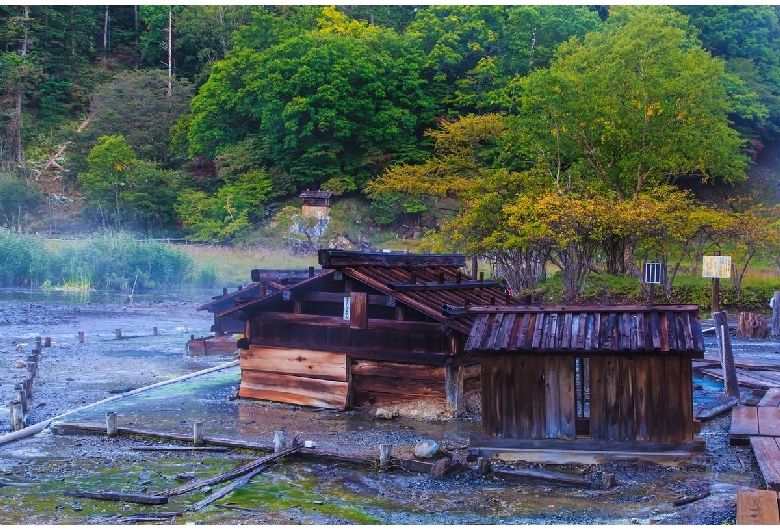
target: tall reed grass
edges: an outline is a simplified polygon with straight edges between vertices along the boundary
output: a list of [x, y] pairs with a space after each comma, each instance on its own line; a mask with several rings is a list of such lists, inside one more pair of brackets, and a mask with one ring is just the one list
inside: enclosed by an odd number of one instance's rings
[[251, 269], [307, 269], [310, 265], [319, 268], [316, 256], [298, 256], [284, 250], [270, 249], [258, 246], [233, 247], [210, 245], [181, 245], [176, 247], [187, 254], [193, 262], [193, 269], [190, 283], [203, 287], [211, 287], [241, 285], [247, 285], [251, 280]]

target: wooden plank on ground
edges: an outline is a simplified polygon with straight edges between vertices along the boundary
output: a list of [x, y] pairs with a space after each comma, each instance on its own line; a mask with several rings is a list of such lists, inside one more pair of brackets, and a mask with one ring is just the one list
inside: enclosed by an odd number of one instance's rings
[[730, 434], [731, 440], [747, 439], [751, 436], [755, 436], [759, 434], [758, 425], [758, 416], [756, 407], [737, 406], [732, 409], [732, 416], [730, 430]]
[[780, 408], [776, 407], [757, 407], [758, 419], [758, 434], [761, 436], [767, 436], [780, 437]]
[[242, 350], [240, 354], [240, 364], [242, 371], [249, 370], [257, 370], [325, 379], [336, 381], [346, 381], [346, 358], [345, 354], [303, 349], [279, 348], [251, 345], [249, 350]]
[[[737, 368], [737, 377], [740, 385], [749, 388], [767, 389], [780, 386], [780, 375], [773, 372], [761, 371], [755, 371], [747, 372]], [[719, 380], [723, 380], [723, 375], [722, 370], [710, 369], [702, 369], [701, 372], [708, 376]]]
[[767, 490], [755, 490], [751, 491], [737, 491], [737, 508], [736, 525], [775, 525], [780, 524], [780, 515], [778, 511], [778, 498], [776, 492]]
[[768, 489], [776, 491], [780, 491], [780, 447], [778, 446], [779, 438], [769, 437], [751, 437], [750, 442], [756, 459]]
[[767, 390], [767, 391], [757, 405], [760, 407], [780, 407], [780, 388], [771, 388]]

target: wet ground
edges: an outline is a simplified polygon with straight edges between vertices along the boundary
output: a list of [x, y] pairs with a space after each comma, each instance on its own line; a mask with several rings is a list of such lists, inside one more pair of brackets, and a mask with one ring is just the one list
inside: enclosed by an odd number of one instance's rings
[[[603, 472], [615, 473], [617, 486], [606, 491], [523, 483], [462, 471], [440, 481], [421, 473], [389, 472], [337, 464], [305, 462], [291, 458], [252, 479], [250, 483], [198, 513], [187, 510], [209, 493], [204, 490], [173, 498], [168, 506], [149, 506], [72, 498], [64, 492], [75, 489], [151, 493], [175, 487], [186, 477], [203, 477], [226, 471], [261, 456], [245, 449], [218, 453], [137, 451], [132, 446], [164, 442], [124, 437], [54, 435], [48, 430], [29, 438], [0, 445], [0, 524], [99, 524], [137, 522], [138, 516], [160, 514], [164, 523], [236, 524], [240, 523], [389, 524], [616, 524], [643, 523], [720, 524], [734, 521], [737, 488], [763, 486], [749, 447], [731, 447], [728, 442], [728, 414], [704, 423], [701, 435], [708, 441], [706, 466], [663, 467], [643, 462], [626, 462], [597, 466], [550, 466], [598, 483]], [[52, 347], [43, 348], [28, 425], [70, 412], [62, 420], [104, 424], [107, 411], [116, 412], [118, 425], [191, 436], [194, 421], [203, 421], [204, 435], [271, 444], [275, 430], [299, 433], [325, 451], [378, 457], [378, 444], [391, 443], [395, 456], [410, 457], [416, 443], [431, 438], [456, 455], [465, 452], [470, 434], [481, 430], [477, 417], [451, 421], [379, 420], [360, 413], [318, 410], [235, 399], [240, 373], [236, 366], [137, 393], [132, 390], [231, 362], [234, 355], [191, 357], [184, 348], [189, 335], [208, 336], [212, 315], [193, 310], [211, 295], [202, 293], [186, 296], [135, 296], [132, 300], [98, 296], [76, 301], [60, 294], [19, 300], [18, 294], [0, 291], [0, 397], [7, 404], [22, 370], [13, 366], [30, 351], [36, 336], [51, 337]], [[737, 355], [775, 356], [780, 348], [777, 341], [732, 342]], [[723, 389], [719, 382], [696, 378], [695, 401], [713, 400]], [[674, 500], [708, 492], [710, 496], [682, 507], [673, 506]], [[9, 430], [8, 415], [0, 416], [0, 436]], [[716, 347], [712, 336], [706, 335], [708, 349]], [[77, 342], [78, 331], [85, 331], [85, 343]], [[122, 340], [116, 340], [115, 328], [122, 328]], [[102, 400], [97, 406], [76, 410]], [[164, 512], [182, 513], [168, 518]]]

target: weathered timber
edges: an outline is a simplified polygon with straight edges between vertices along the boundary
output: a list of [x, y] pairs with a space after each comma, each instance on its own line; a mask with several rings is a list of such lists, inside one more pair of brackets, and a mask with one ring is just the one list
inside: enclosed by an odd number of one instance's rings
[[780, 514], [778, 511], [778, 496], [775, 491], [761, 490], [757, 490], [747, 491], [741, 490], [737, 492], [737, 504], [736, 525], [776, 525], [780, 524]]
[[212, 446], [187, 446], [165, 445], [152, 446], [144, 445], [138, 445], [136, 446], [132, 446], [128, 449], [135, 451], [149, 451], [147, 452], [158, 451], [185, 452], [190, 452], [194, 451], [199, 452], [226, 452], [228, 447]]
[[720, 396], [716, 401], [699, 405], [696, 408], [694, 417], [698, 420], [707, 420], [712, 418], [731, 409], [739, 403], [739, 400], [735, 397]]
[[311, 406], [342, 409], [346, 408], [349, 386], [347, 382], [342, 382], [255, 371], [242, 371], [242, 379], [239, 390], [240, 397], [302, 405]]
[[165, 494], [170, 497], [184, 494], [209, 486], [229, 481], [247, 474], [277, 461], [296, 452], [302, 447], [303, 443], [294, 443], [291, 447], [253, 461], [249, 463], [227, 472], [207, 478], [190, 482], [179, 487], [168, 490]]
[[762, 397], [758, 404], [759, 407], [776, 407], [780, 406], [780, 388], [772, 388], [768, 389]]
[[769, 329], [766, 321], [763, 316], [748, 312], [740, 312], [737, 317], [736, 338], [762, 339], [766, 338], [769, 333]]
[[732, 409], [732, 415], [730, 427], [730, 444], [738, 443], [740, 439], [745, 443], [752, 436], [758, 435], [758, 413], [756, 407], [737, 406]]
[[675, 506], [683, 506], [697, 501], [706, 498], [710, 495], [710, 492], [705, 492], [705, 493], [694, 495], [686, 496], [675, 500], [671, 503]]
[[737, 376], [728, 328], [727, 314], [724, 310], [712, 314], [721, 355], [724, 377], [725, 394], [728, 396], [739, 397], [739, 383]]
[[168, 504], [169, 496], [165, 495], [152, 495], [134, 494], [118, 492], [69, 491], [65, 491], [64, 494], [72, 497], [81, 498], [86, 498], [100, 500], [106, 500], [124, 502], [147, 505], [161, 505]]
[[500, 287], [502, 283], [495, 281], [463, 281], [459, 283], [455, 282], [436, 283], [432, 282], [422, 283], [392, 283], [388, 284], [389, 288], [395, 291], [437, 291], [485, 288], [488, 287]]
[[764, 436], [780, 437], [780, 408], [776, 407], [758, 407], [757, 411], [758, 413], [759, 435]]
[[315, 350], [250, 345], [249, 350], [242, 350], [239, 357], [241, 370], [261, 370], [265, 372], [274, 372], [339, 381], [346, 381], [346, 356], [342, 354]]
[[780, 447], [778, 438], [774, 437], [750, 437], [750, 443], [767, 487], [775, 492], [780, 491]]
[[236, 489], [245, 486], [254, 477], [269, 468], [271, 464], [267, 464], [258, 468], [235, 480], [230, 484], [216, 491], [210, 495], [192, 506], [191, 511], [199, 511], [210, 504], [226, 496]]
[[[312, 326], [345, 327], [349, 328], [351, 323], [341, 317], [299, 313], [300, 314], [268, 311], [256, 315], [252, 318], [252, 322], [288, 322], [304, 324]], [[381, 331], [393, 331], [405, 333], [441, 333], [441, 323], [413, 321], [407, 320], [403, 321], [371, 318], [367, 320], [367, 329]]]
[[560, 486], [566, 486], [587, 489], [599, 489], [597, 485], [584, 478], [565, 473], [538, 469], [528, 469], [500, 470], [493, 468], [490, 472], [492, 476], [508, 480]]
[[324, 268], [328, 269], [369, 265], [373, 266], [406, 268], [423, 267], [465, 267], [465, 256], [457, 254], [448, 255], [430, 254], [402, 254], [358, 252], [339, 250], [319, 249], [318, 254], [318, 262]]

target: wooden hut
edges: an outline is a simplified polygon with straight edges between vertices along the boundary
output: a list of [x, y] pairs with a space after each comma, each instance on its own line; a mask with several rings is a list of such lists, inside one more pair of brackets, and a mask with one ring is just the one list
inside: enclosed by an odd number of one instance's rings
[[612, 451], [677, 450], [694, 451], [703, 450], [693, 412], [692, 359], [703, 358], [704, 347], [698, 306], [524, 307], [448, 307], [449, 315], [469, 313], [475, 317], [465, 351], [481, 359], [482, 419], [483, 434], [472, 437], [470, 448], [472, 456], [486, 456], [503, 453], [539, 452], [539, 440], [544, 440], [543, 448], [560, 453], [562, 449], [596, 452]]
[[476, 280], [461, 272], [466, 260], [460, 255], [428, 255], [352, 252], [337, 250], [319, 250], [319, 262], [325, 270], [318, 275], [235, 307], [218, 315], [235, 317], [245, 322], [245, 339], [239, 341], [241, 374], [239, 396], [288, 403], [344, 409], [355, 407], [422, 400], [440, 400], [453, 414], [464, 409], [464, 393], [479, 390], [479, 361], [464, 355], [463, 349], [475, 315], [446, 316], [441, 312], [444, 305], [494, 304], [508, 302], [507, 296], [498, 282]]
[[312, 191], [306, 190], [299, 195], [303, 199], [302, 214], [306, 216], [321, 218], [329, 217], [329, 214], [331, 206], [331, 201], [333, 193], [330, 191]]

